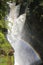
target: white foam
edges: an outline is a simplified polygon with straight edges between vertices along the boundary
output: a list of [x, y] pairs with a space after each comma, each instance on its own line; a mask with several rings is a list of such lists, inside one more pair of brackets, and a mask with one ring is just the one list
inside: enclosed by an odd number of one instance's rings
[[[15, 64], [13, 65], [30, 65], [35, 62], [40, 60], [40, 58], [37, 54], [36, 52], [35, 54], [35, 52], [30, 45], [25, 42], [19, 38], [21, 38], [21, 35], [20, 34], [23, 28], [26, 18], [26, 13], [23, 14], [18, 17], [20, 8], [20, 5], [15, 6], [15, 4], [11, 3], [9, 4], [10, 8], [10, 12], [7, 17], [8, 21], [9, 21], [8, 24], [9, 29], [8, 30], [7, 39], [14, 49], [15, 51], [15, 55], [14, 53], [15, 59]], [[11, 6], [10, 7], [10, 5], [11, 5]], [[12, 8], [12, 6], [13, 6], [13, 7]]]

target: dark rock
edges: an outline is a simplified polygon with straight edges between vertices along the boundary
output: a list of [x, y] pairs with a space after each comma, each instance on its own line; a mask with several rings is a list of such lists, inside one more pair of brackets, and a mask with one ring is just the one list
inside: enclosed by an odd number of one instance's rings
[[[33, 15], [36, 13], [29, 13], [31, 14], [26, 16], [26, 20], [24, 26], [24, 27], [21, 34], [22, 35], [22, 39], [23, 39], [32, 45], [35, 50], [37, 51], [43, 61], [43, 18], [41, 19], [41, 23], [40, 20], [40, 16], [39, 18], [35, 16], [37, 15]], [[39, 7], [38, 12], [37, 16], [38, 14], [42, 15], [43, 11], [41, 14], [42, 9], [41, 11]], [[39, 12], [39, 10], [40, 10], [40, 11]]]
[[2, 49], [0, 51], [0, 55], [2, 55], [6, 56], [7, 55], [5, 51]]
[[11, 48], [8, 54], [10, 56], [12, 56], [13, 55], [15, 51], [12, 49]]

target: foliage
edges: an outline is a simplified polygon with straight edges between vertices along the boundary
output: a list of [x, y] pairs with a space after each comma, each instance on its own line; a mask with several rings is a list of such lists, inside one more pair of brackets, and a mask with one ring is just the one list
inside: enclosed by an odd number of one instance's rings
[[7, 4], [8, 1], [15, 1], [13, 0], [0, 0], [0, 19], [4, 18], [7, 13], [8, 9], [8, 5]]
[[[16, 3], [21, 3], [21, 4], [24, 4], [26, 2], [27, 3], [27, 8], [29, 8], [29, 10], [28, 10], [29, 12], [28, 13], [30, 20], [28, 19], [29, 20], [30, 28], [31, 28], [31, 26], [32, 26], [32, 28], [35, 28], [35, 26], [36, 26], [36, 28], [34, 32], [38, 33], [39, 36], [39, 32], [41, 34], [41, 33], [43, 34], [42, 32], [43, 32], [43, 26], [42, 26], [43, 25], [43, 0], [0, 0], [0, 48], [3, 48], [6, 51], [7, 54], [9, 52], [9, 49], [11, 48], [11, 46], [8, 41], [6, 40], [5, 35], [7, 33], [7, 22], [4, 20], [5, 16], [8, 13], [9, 7], [8, 6], [7, 3], [6, 3], [7, 1], [12, 1], [13, 2], [13, 1], [16, 1]], [[36, 29], [41, 30], [37, 32], [37, 30]], [[5, 64], [1, 64], [1, 65], [6, 65], [6, 63]], [[37, 22], [34, 22], [35, 20], [37, 20]], [[36, 23], [38, 22], [38, 24], [36, 25]], [[33, 23], [31, 22], [32, 19]], [[34, 27], [32, 25], [34, 24]], [[41, 22], [41, 24], [39, 22]], [[6, 58], [8, 60], [8, 58]], [[35, 19], [34, 19], [35, 16]], [[40, 28], [42, 28], [40, 29]], [[32, 30], [33, 31], [33, 29]], [[22, 12], [22, 11], [21, 11]], [[34, 23], [35, 23], [35, 24]], [[40, 36], [41, 37], [41, 36]], [[6, 51], [7, 50], [7, 51]]]
[[5, 38], [3, 34], [1, 32], [0, 35], [0, 44], [6, 43], [5, 42]]
[[[10, 50], [11, 49], [12, 49], [11, 45], [10, 45], [5, 36], [5, 35], [7, 32], [7, 21], [4, 20], [6, 15], [8, 12], [9, 8], [6, 2], [8, 1], [12, 1], [10, 0], [0, 0], [0, 49], [2, 49], [8, 54]], [[6, 56], [4, 56], [0, 55], [0, 64], [3, 65], [9, 65], [9, 63], [12, 62], [12, 65], [13, 65], [14, 57], [12, 55], [11, 60], [8, 55]], [[13, 1], [15, 0], [11, 0]], [[11, 62], [9, 62], [9, 61], [10, 61]]]

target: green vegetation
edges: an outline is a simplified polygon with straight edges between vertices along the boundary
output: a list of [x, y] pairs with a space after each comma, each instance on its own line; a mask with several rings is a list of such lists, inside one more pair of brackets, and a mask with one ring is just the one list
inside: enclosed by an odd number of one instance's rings
[[[8, 55], [11, 50], [12, 49], [13, 50], [9, 42], [7, 40], [5, 36], [6, 36], [7, 30], [7, 21], [4, 20], [5, 16], [8, 12], [8, 8], [9, 8], [6, 2], [8, 1], [12, 1], [10, 0], [0, 0], [0, 65], [14, 65], [14, 55], [10, 56], [11, 55]], [[14, 1], [15, 0], [13, 0], [13, 1]]]
[[8, 11], [8, 7], [7, 2], [10, 1], [16, 1], [14, 0], [0, 0], [0, 19], [3, 19], [7, 13]]
[[[6, 40], [5, 36], [7, 32], [7, 22], [4, 20], [5, 16], [8, 13], [8, 9], [10, 8], [8, 7], [7, 3], [6, 3], [7, 1], [12, 1], [13, 2], [13, 1], [16, 1], [17, 3], [21, 3], [22, 4], [21, 2], [23, 1], [23, 5], [25, 1], [27, 4], [28, 5], [29, 9], [28, 11], [29, 11], [28, 15], [30, 14], [30, 15], [34, 15], [38, 21], [40, 20], [40, 22], [42, 21], [43, 17], [42, 13], [43, 13], [43, 10], [42, 9], [43, 9], [43, 0], [0, 0], [0, 65], [13, 65], [13, 62], [14, 62], [14, 56], [10, 56], [8, 54], [10, 52], [10, 49], [12, 49], [11, 45], [9, 44], [9, 42]], [[4, 56], [1, 54], [1, 49], [5, 51], [6, 54], [6, 56]], [[40, 27], [43, 29], [42, 24], [40, 24], [41, 26]], [[29, 17], [32, 17], [32, 16], [29, 16]], [[42, 30], [43, 33], [43, 30]], [[37, 2], [37, 3], [36, 3]], [[30, 10], [30, 11], [29, 10]], [[33, 20], [33, 19], [32, 19]]]
[[[10, 44], [9, 43], [6, 39], [4, 35], [2, 32], [0, 32], [0, 65], [10, 65], [11, 64], [11, 65], [14, 65], [14, 56], [13, 55], [11, 56], [9, 54], [10, 51], [11, 51], [11, 48], [13, 50]], [[1, 53], [1, 50], [3, 50]], [[4, 52], [3, 51], [4, 51]]]
[[[10, 60], [9, 56], [0, 56], [0, 65], [15, 65], [13, 63], [14, 59], [11, 59], [15, 57], [12, 56]], [[10, 64], [11, 63], [13, 64]]]

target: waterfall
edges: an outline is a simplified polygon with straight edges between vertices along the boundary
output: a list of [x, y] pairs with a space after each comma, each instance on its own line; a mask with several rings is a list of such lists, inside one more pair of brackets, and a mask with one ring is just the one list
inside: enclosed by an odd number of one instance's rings
[[[20, 35], [20, 33], [22, 29], [25, 22], [26, 14], [25, 13], [19, 16], [20, 5], [14, 6], [15, 3], [11, 4], [11, 3], [8, 3], [10, 7], [10, 13], [8, 14], [7, 19], [9, 22], [8, 22], [8, 27], [9, 29], [8, 30], [7, 38], [9, 42], [14, 46], [12, 43], [14, 43]], [[13, 5], [11, 6], [11, 5]], [[13, 7], [12, 7], [13, 6]], [[19, 16], [19, 17], [18, 16]]]
[[20, 7], [20, 3], [19, 5], [15, 5], [15, 3], [10, 3], [8, 2], [10, 9], [10, 11], [7, 17], [8, 23], [8, 28], [9, 26], [8, 32], [6, 36], [7, 36], [7, 39], [11, 45], [14, 49], [15, 51], [14, 55], [15, 59], [15, 64], [13, 65], [31, 65], [35, 64], [36, 65], [38, 63], [39, 65], [41, 58], [40, 60], [40, 56], [39, 56], [37, 52], [36, 54], [36, 52], [31, 45], [26, 42], [23, 40], [21, 38], [22, 34], [21, 36], [21, 32], [23, 28], [26, 18], [26, 13], [19, 15]]

